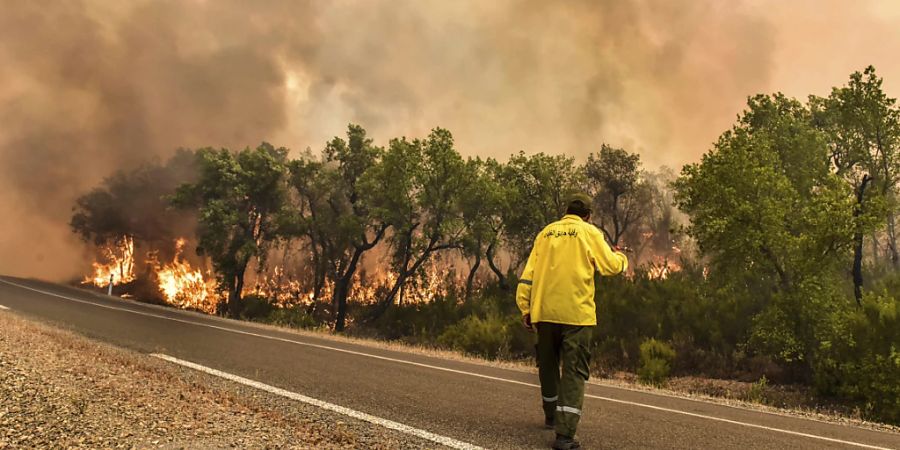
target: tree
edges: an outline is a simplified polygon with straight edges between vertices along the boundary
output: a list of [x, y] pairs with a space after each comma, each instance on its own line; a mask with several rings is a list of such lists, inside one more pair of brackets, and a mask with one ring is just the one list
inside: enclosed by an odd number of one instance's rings
[[860, 222], [854, 238], [855, 242], [853, 268], [857, 300], [861, 300], [863, 240], [866, 216], [880, 214], [886, 218], [887, 232], [887, 242], [891, 260], [895, 268], [900, 267], [900, 252], [898, 254], [895, 217], [898, 208], [897, 199], [898, 183], [900, 183], [900, 112], [894, 99], [887, 96], [882, 89], [882, 79], [876, 75], [874, 67], [870, 66], [863, 71], [851, 74], [849, 83], [845, 86], [833, 89], [828, 98], [811, 97], [810, 101], [815, 115], [816, 123], [829, 137], [832, 161], [838, 173], [854, 186], [857, 200], [856, 213]]
[[171, 243], [178, 233], [186, 233], [191, 221], [184, 215], [170, 210], [164, 197], [172, 194], [178, 186], [191, 180], [197, 175], [193, 152], [180, 150], [163, 165], [158, 163], [145, 164], [129, 172], [119, 171], [102, 182], [100, 186], [77, 198], [70, 224], [71, 229], [85, 241], [90, 241], [97, 245], [106, 245], [128, 236], [153, 247], [159, 245]]
[[632, 229], [649, 215], [651, 203], [652, 188], [643, 180], [639, 155], [629, 153], [623, 149], [613, 147], [603, 144], [598, 154], [590, 154], [584, 167], [585, 176], [589, 194], [595, 199], [595, 215], [600, 222], [599, 227], [613, 245], [618, 245], [622, 236]]
[[564, 210], [565, 197], [580, 187], [583, 183], [582, 175], [576, 166], [573, 158], [562, 155], [548, 155], [541, 153], [528, 156], [521, 152], [511, 156], [509, 162], [504, 166], [499, 178], [501, 182], [506, 188], [503, 217], [505, 218], [505, 242], [512, 257], [511, 270], [518, 270], [527, 259], [535, 237], [545, 226], [559, 219]]
[[254, 149], [246, 148], [236, 154], [226, 149], [216, 150], [208, 147], [197, 151], [197, 162], [200, 172], [197, 182], [180, 185], [172, 199], [173, 204], [183, 208], [197, 208], [199, 218], [198, 231], [198, 253], [209, 256], [218, 275], [220, 286], [228, 292], [227, 311], [231, 317], [239, 316], [242, 306], [241, 298], [246, 268], [254, 257], [264, 266], [268, 248], [277, 234], [276, 218], [284, 206], [286, 195], [285, 185], [287, 149], [274, 147], [266, 142]]
[[375, 312], [376, 317], [383, 313], [399, 295], [402, 302], [402, 287], [437, 252], [452, 249], [461, 249], [466, 228], [461, 215], [461, 194], [469, 181], [465, 177], [465, 163], [454, 147], [452, 135], [446, 129], [436, 128], [423, 140], [393, 139], [380, 165], [367, 176], [364, 185], [371, 205], [376, 205], [375, 214], [392, 227], [392, 232], [389, 238], [391, 265], [398, 276]]
[[292, 185], [304, 201], [308, 216], [304, 218], [302, 227], [309, 238], [313, 249], [317, 269], [316, 298], [327, 274], [334, 284], [332, 301], [335, 308], [335, 331], [344, 331], [348, 298], [354, 277], [364, 254], [376, 246], [383, 238], [388, 228], [388, 223], [374, 214], [370, 200], [378, 201], [381, 197], [364, 193], [360, 182], [380, 163], [384, 150], [374, 145], [361, 126], [350, 124], [348, 128], [346, 141], [336, 136], [325, 146], [322, 162], [306, 161], [291, 161], [290, 168]]
[[462, 218], [466, 228], [461, 250], [464, 256], [473, 260], [466, 282], [465, 301], [469, 300], [473, 290], [474, 280], [483, 259], [487, 259], [489, 266], [497, 277], [501, 288], [505, 289], [508, 287], [504, 276], [494, 260], [496, 251], [501, 239], [504, 223], [503, 216], [505, 191], [496, 177], [499, 172], [500, 165], [493, 159], [483, 160], [478, 158], [467, 160], [464, 177], [469, 181], [464, 187], [460, 197]]
[[825, 135], [811, 125], [809, 110], [797, 101], [778, 94], [773, 96], [758, 95], [749, 100], [748, 107], [731, 130], [721, 136], [711, 151], [704, 155], [701, 163], [685, 166], [675, 185], [678, 206], [691, 216], [689, 231], [709, 261], [710, 280], [733, 292], [743, 292], [745, 304], [734, 307], [753, 316], [752, 332], [760, 348], [787, 361], [808, 358], [815, 353], [817, 328], [836, 306], [835, 299], [840, 297], [841, 264], [852, 244], [857, 222], [853, 212], [854, 197], [852, 188], [831, 170]]

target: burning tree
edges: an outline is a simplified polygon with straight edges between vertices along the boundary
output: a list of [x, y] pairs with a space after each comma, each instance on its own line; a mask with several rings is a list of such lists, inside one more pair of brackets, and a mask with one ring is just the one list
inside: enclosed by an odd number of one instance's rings
[[125, 235], [150, 247], [168, 247], [175, 237], [188, 233], [194, 226], [193, 220], [182, 212], [171, 210], [165, 198], [180, 185], [192, 180], [195, 174], [194, 153], [186, 150], [180, 150], [164, 164], [153, 163], [143, 165], [131, 171], [120, 171], [103, 181], [101, 185], [77, 199], [70, 223], [71, 229], [85, 241], [100, 246], [115, 246]]
[[85, 278], [81, 284], [91, 284], [98, 287], [110, 285], [116, 286], [134, 281], [135, 277], [134, 270], [134, 242], [132, 236], [124, 236], [115, 240], [114, 244], [106, 244], [101, 247], [103, 256], [106, 261], [105, 263], [95, 262], [92, 264], [93, 268], [93, 273]]
[[314, 269], [314, 298], [318, 301], [322, 289], [330, 282], [333, 287], [332, 301], [336, 311], [335, 330], [342, 331], [345, 325], [347, 302], [362, 257], [382, 240], [390, 224], [373, 211], [383, 201], [385, 192], [366, 189], [360, 186], [381, 163], [383, 149], [374, 146], [362, 127], [350, 124], [348, 128], [346, 141], [337, 137], [328, 143], [323, 153], [323, 161], [299, 160], [290, 162], [291, 185], [299, 197], [298, 206], [289, 217], [285, 231], [290, 235], [306, 237], [309, 241]]
[[220, 297], [217, 284], [203, 273], [200, 269], [193, 268], [182, 256], [186, 240], [180, 237], [175, 244], [175, 255], [171, 263], [161, 264], [156, 270], [158, 286], [167, 303], [181, 308], [194, 309], [209, 313], [215, 313]]
[[220, 287], [228, 292], [227, 305], [229, 315], [237, 316], [241, 309], [241, 298], [247, 266], [253, 258], [264, 262], [269, 246], [277, 234], [276, 218], [284, 207], [286, 199], [286, 188], [285, 184], [287, 149], [274, 147], [266, 142], [255, 149], [245, 149], [235, 154], [226, 149], [216, 150], [208, 148], [197, 151], [197, 162], [200, 172], [198, 182], [181, 185], [171, 200], [178, 207], [196, 207], [199, 214], [199, 226], [197, 231], [199, 242], [198, 253], [209, 256], [218, 275]]
[[396, 272], [396, 279], [375, 313], [376, 317], [382, 313], [397, 299], [402, 300], [402, 291], [407, 281], [418, 272], [435, 253], [446, 250], [462, 248], [462, 239], [466, 229], [462, 219], [460, 204], [464, 185], [468, 182], [465, 176], [465, 163], [454, 147], [452, 135], [447, 130], [435, 128], [426, 139], [409, 141], [405, 139], [392, 140], [380, 166], [366, 181], [367, 191], [376, 195], [378, 207], [375, 212], [392, 227], [389, 243], [392, 269]]

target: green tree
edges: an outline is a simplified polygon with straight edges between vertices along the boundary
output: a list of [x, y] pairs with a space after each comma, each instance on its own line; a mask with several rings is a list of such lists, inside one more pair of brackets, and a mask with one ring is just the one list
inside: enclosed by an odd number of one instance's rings
[[758, 95], [750, 99], [746, 110], [732, 129], [721, 136], [711, 151], [703, 156], [702, 163], [687, 165], [675, 185], [678, 205], [691, 216], [690, 233], [698, 242], [710, 265], [710, 279], [728, 290], [743, 293], [738, 299], [749, 303], [737, 308], [754, 315], [752, 335], [755, 348], [788, 361], [805, 360], [815, 353], [817, 329], [840, 297], [841, 264], [852, 244], [856, 223], [852, 188], [832, 171], [825, 136], [811, 125], [809, 109], [795, 100], [777, 94], [773, 96]]
[[374, 313], [379, 317], [399, 295], [402, 303], [402, 287], [435, 254], [445, 250], [462, 249], [466, 228], [461, 211], [461, 196], [467, 183], [465, 163], [455, 148], [450, 131], [436, 127], [425, 140], [395, 139], [391, 141], [380, 165], [365, 178], [365, 190], [370, 197], [370, 204], [376, 205], [375, 214], [392, 227], [392, 232], [389, 238], [391, 264], [398, 277]]
[[846, 86], [834, 88], [828, 98], [810, 97], [817, 125], [828, 134], [832, 161], [838, 173], [854, 186], [857, 201], [856, 212], [859, 223], [854, 238], [853, 272], [856, 298], [860, 301], [862, 282], [863, 234], [866, 227], [866, 216], [879, 215], [886, 218], [887, 242], [891, 260], [895, 268], [900, 266], [900, 255], [897, 248], [895, 219], [897, 208], [897, 191], [900, 180], [900, 112], [894, 99], [887, 96], [882, 89], [882, 79], [876, 75], [874, 67], [870, 66], [863, 71], [852, 73]]
[[584, 167], [587, 188], [595, 203], [595, 216], [599, 221], [599, 227], [613, 245], [618, 245], [623, 235], [634, 229], [644, 221], [650, 213], [652, 188], [643, 178], [639, 155], [629, 153], [623, 149], [613, 147], [603, 144], [598, 154], [590, 153]]
[[218, 150], [207, 148], [196, 151], [199, 170], [197, 182], [182, 184], [171, 200], [178, 207], [197, 209], [199, 218], [198, 231], [198, 253], [209, 256], [218, 275], [221, 287], [228, 292], [227, 311], [230, 316], [238, 318], [242, 305], [241, 299], [246, 269], [253, 257], [264, 266], [268, 248], [277, 234], [276, 219], [284, 206], [286, 197], [285, 185], [287, 149], [274, 147], [266, 142], [254, 149], [247, 148], [237, 153], [224, 149]]
[[507, 285], [505, 277], [495, 262], [496, 251], [500, 244], [504, 225], [503, 211], [506, 192], [497, 177], [502, 166], [495, 160], [475, 158], [467, 161], [464, 176], [469, 182], [463, 186], [463, 191], [460, 196], [462, 220], [466, 227], [461, 250], [463, 256], [473, 260], [467, 277], [465, 293], [466, 302], [470, 299], [473, 290], [474, 280], [483, 260], [486, 259], [491, 269], [497, 277], [501, 288], [506, 289]]
[[504, 166], [499, 178], [501, 182], [506, 188], [504, 215], [505, 221], [505, 243], [512, 257], [511, 270], [518, 270], [526, 261], [535, 237], [546, 225], [559, 219], [564, 210], [565, 197], [584, 184], [582, 174], [576, 165], [574, 159], [563, 155], [549, 155], [540, 153], [528, 156], [521, 152], [511, 156], [509, 162]]
[[367, 174], [380, 164], [383, 150], [373, 144], [362, 127], [352, 124], [348, 126], [347, 140], [335, 136], [324, 149], [322, 162], [298, 160], [290, 163], [291, 183], [302, 200], [301, 208], [306, 209], [306, 214], [301, 210], [301, 228], [310, 239], [315, 265], [317, 269], [316, 299], [326, 276], [334, 282], [332, 302], [335, 308], [335, 331], [344, 331], [347, 311], [347, 302], [354, 276], [365, 253], [375, 247], [383, 238], [389, 226], [382, 218], [374, 214], [371, 201], [379, 202], [381, 197], [377, 195], [366, 195], [361, 185]]

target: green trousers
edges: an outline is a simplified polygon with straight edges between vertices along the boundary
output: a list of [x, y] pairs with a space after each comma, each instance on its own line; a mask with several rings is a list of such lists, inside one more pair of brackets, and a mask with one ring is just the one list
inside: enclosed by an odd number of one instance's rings
[[[585, 382], [589, 377], [590, 352], [589, 347], [593, 326], [577, 326], [544, 322], [536, 324], [538, 337], [537, 352], [543, 407], [546, 418], [555, 418], [555, 429], [557, 434], [569, 437], [574, 437], [582, 412]], [[562, 363], [562, 370], [560, 373], [560, 363]]]

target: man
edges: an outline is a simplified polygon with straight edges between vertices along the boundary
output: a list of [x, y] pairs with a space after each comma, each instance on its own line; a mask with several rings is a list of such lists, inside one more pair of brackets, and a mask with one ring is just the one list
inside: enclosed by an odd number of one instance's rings
[[537, 351], [545, 424], [556, 430], [556, 439], [553, 444], [553, 449], [576, 449], [581, 447], [574, 437], [582, 411], [585, 382], [589, 376], [590, 342], [593, 328], [596, 324], [596, 308], [594, 300], [594, 272], [607, 276], [623, 273], [627, 268], [627, 257], [620, 251], [611, 249], [600, 230], [589, 222], [591, 215], [591, 198], [584, 194], [575, 194], [568, 199], [566, 214], [562, 219], [545, 227], [537, 237], [517, 288], [517, 303], [523, 315], [523, 325], [530, 331], [537, 330], [538, 340]]

